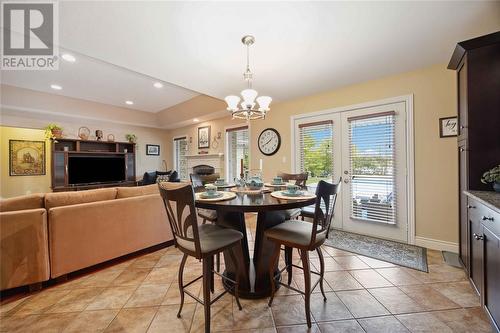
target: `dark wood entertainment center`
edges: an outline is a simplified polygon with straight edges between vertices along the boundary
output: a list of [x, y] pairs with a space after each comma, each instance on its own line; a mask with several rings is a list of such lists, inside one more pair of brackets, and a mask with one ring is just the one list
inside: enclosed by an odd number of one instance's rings
[[[135, 162], [136, 147], [135, 143], [125, 142], [95, 141], [91, 140], [67, 139], [57, 139], [52, 141], [52, 171], [51, 175], [52, 183], [52, 189], [54, 192], [67, 191], [75, 191], [108, 187], [125, 186], [136, 186], [136, 160]], [[116, 182], [109, 182], [75, 185], [69, 184], [68, 169], [69, 156], [85, 156], [123, 156], [125, 160], [125, 170], [124, 181]]]

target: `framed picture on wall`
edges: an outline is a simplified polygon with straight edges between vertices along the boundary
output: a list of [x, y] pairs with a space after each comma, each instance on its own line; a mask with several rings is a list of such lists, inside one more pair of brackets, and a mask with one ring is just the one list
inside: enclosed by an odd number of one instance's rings
[[45, 165], [45, 141], [14, 140], [9, 140], [9, 176], [29, 176], [44, 175], [46, 174]]
[[440, 132], [440, 138], [451, 137], [456, 137], [458, 132], [457, 130], [458, 128], [458, 121], [456, 116], [452, 117], [439, 118]]
[[205, 126], [203, 127], [198, 127], [198, 149], [210, 148], [210, 126]]
[[150, 155], [159, 156], [160, 154], [160, 145], [146, 144], [146, 155]]

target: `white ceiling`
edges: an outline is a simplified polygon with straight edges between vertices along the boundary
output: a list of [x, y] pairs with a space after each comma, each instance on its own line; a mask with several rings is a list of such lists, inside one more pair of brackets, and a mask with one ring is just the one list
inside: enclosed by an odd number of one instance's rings
[[[257, 38], [251, 52], [251, 66], [254, 72], [254, 88], [260, 92], [282, 101], [372, 79], [448, 61], [456, 42], [500, 30], [500, 2], [331, 2], [193, 2], [59, 1], [60, 32], [60, 44], [64, 47], [114, 65], [103, 66], [102, 62], [82, 59], [75, 64], [63, 64], [61, 72], [22, 72], [2, 73], [6, 83], [33, 89], [54, 92], [46, 86], [48, 82], [60, 80], [64, 88], [61, 94], [123, 106], [126, 99], [135, 100], [132, 108], [154, 112], [190, 98], [199, 93], [219, 98], [239, 92], [244, 86], [242, 76], [245, 65], [245, 50], [240, 40], [243, 35], [252, 34]], [[160, 92], [150, 87], [153, 77], [172, 84]]]
[[244, 70], [245, 50], [239, 40], [244, 34], [253, 34], [257, 39], [252, 51], [252, 67], [255, 73], [254, 85], [255, 89], [278, 100], [285, 100], [375, 78], [448, 61], [457, 41], [500, 30], [500, 2], [473, 1], [459, 3], [455, 1], [435, 2], [242, 2], [61, 2], [60, 11], [61, 22], [60, 41], [67, 47], [214, 97], [222, 98], [243, 88], [242, 74]]
[[[2, 71], [2, 83], [15, 86], [55, 94], [78, 98], [126, 108], [149, 112], [157, 112], [200, 95], [190, 90], [153, 78], [71, 51], [60, 49], [60, 54], [69, 53], [77, 59], [73, 64], [62, 60], [59, 65], [59, 70], [53, 71]], [[63, 90], [54, 90], [49, 86], [53, 84], [61, 86]], [[152, 85], [156, 82], [161, 82], [164, 86], [159, 89]], [[133, 101], [133, 105], [126, 105], [127, 100]]]

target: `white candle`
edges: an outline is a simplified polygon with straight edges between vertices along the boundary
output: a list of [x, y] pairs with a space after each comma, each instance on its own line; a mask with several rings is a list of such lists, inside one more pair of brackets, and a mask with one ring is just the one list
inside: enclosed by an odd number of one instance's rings
[[259, 166], [260, 166], [259, 168], [262, 172], [263, 168], [263, 161], [264, 160], [260, 159], [260, 163]]

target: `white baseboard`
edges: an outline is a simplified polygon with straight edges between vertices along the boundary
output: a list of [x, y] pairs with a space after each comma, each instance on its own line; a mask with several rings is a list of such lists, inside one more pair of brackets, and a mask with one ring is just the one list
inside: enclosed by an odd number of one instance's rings
[[427, 248], [435, 250], [446, 251], [457, 253], [459, 252], [459, 245], [458, 243], [439, 240], [416, 236], [415, 239], [415, 245], [421, 246]]

